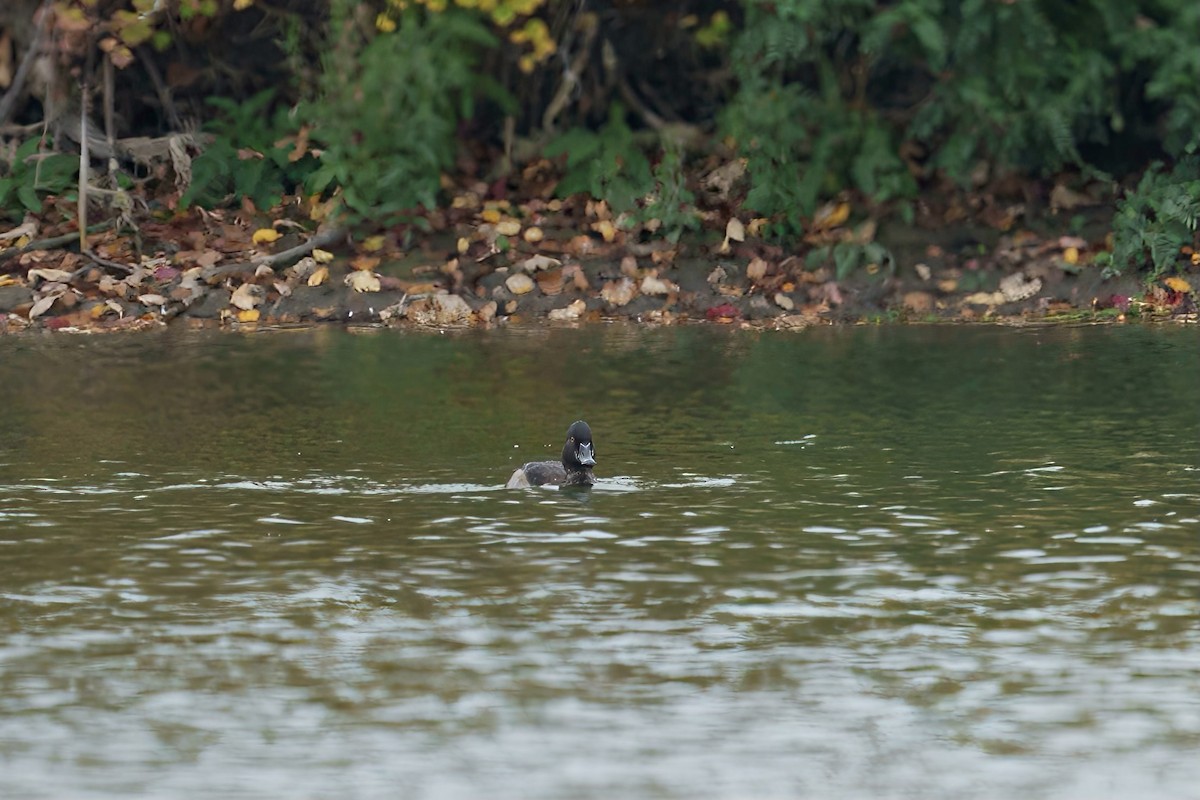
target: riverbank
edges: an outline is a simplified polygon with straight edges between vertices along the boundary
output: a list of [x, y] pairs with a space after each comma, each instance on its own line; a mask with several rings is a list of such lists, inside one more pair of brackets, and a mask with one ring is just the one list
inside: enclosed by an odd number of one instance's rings
[[142, 257], [133, 253], [134, 238], [102, 232], [90, 238], [88, 256], [55, 239], [28, 242], [0, 252], [0, 312], [4, 330], [116, 331], [172, 324], [233, 327], [335, 323], [432, 326], [473, 326], [535, 321], [576, 322], [615, 318], [655, 324], [699, 322], [778, 328], [882, 322], [1017, 322], [1166, 320], [1196, 323], [1200, 270], [1152, 281], [1128, 276], [1107, 277], [1091, 260], [1104, 246], [1083, 236], [963, 226], [932, 230], [894, 225], [879, 231], [828, 225], [795, 252], [754, 239], [741, 222], [728, 223], [723, 237], [710, 230], [676, 243], [627, 237], [601, 217], [579, 230], [565, 214], [521, 221], [487, 213], [467, 220], [439, 219], [435, 231], [411, 245], [412, 231], [385, 232], [354, 242], [341, 230], [291, 233], [300, 223], [285, 220], [259, 227], [204, 214], [188, 225], [141, 226]]

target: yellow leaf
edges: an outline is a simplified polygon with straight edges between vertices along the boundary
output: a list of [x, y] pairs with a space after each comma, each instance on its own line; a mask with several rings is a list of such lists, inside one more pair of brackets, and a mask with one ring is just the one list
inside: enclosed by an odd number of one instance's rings
[[592, 229], [599, 233], [605, 241], [609, 243], [613, 242], [617, 231], [613, 222], [608, 219], [603, 219], [592, 224]]
[[847, 221], [850, 213], [850, 203], [827, 204], [817, 211], [812, 221], [812, 230], [819, 231], [826, 230], [840, 226]]
[[262, 228], [255, 231], [252, 237], [252, 242], [256, 245], [267, 243], [272, 243], [281, 238], [281, 234], [273, 228]]
[[1181, 293], [1189, 293], [1193, 290], [1191, 284], [1184, 278], [1176, 276], [1165, 278], [1164, 284], [1173, 291]]
[[251, 309], [241, 310], [237, 312], [236, 317], [239, 322], [255, 322], [259, 320], [260, 316], [260, 310], [256, 309]]
[[317, 263], [322, 264], [330, 263], [334, 257], [331, 252], [319, 248], [313, 250], [312, 255], [313, 258]]
[[310, 275], [307, 281], [307, 285], [310, 287], [315, 287], [321, 285], [328, 278], [329, 270], [327, 266], [320, 266]]
[[541, 241], [544, 237], [544, 233], [540, 227], [532, 226], [525, 230], [523, 237], [526, 242], [533, 244]]
[[0, 275], [0, 287], [14, 285], [18, 282], [10, 275], [4, 274], [6, 275]]
[[363, 243], [363, 249], [368, 252], [376, 252], [382, 249], [387, 241], [384, 235], [377, 235], [366, 238]]
[[515, 220], [505, 220], [496, 224], [496, 230], [500, 235], [507, 236], [515, 236], [520, 233], [521, 227], [520, 223]]
[[397, 26], [395, 21], [385, 13], [380, 13], [376, 18], [375, 22], [377, 30], [384, 33], [389, 33], [394, 32]]
[[487, 208], [481, 212], [480, 217], [486, 222], [494, 224], [499, 223], [502, 215], [498, 209], [494, 208]]
[[465, 237], [459, 237], [456, 244], [456, 249], [459, 254], [465, 254], [468, 250], [470, 246], [469, 240]]
[[1079, 250], [1075, 247], [1066, 247], [1063, 252], [1063, 260], [1068, 264], [1074, 265], [1078, 263], [1079, 257]]
[[345, 284], [357, 292], [378, 292], [382, 288], [379, 279], [373, 272], [361, 270], [356, 270], [347, 275], [344, 280]]
[[255, 0], [234, 0], [233, 6], [234, 10], [239, 11], [246, 10], [253, 6]]

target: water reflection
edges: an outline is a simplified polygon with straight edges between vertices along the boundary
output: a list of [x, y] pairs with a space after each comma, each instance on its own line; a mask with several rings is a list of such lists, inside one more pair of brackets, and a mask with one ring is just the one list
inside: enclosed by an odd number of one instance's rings
[[[116, 341], [13, 340], [0, 363], [0, 399], [16, 424], [0, 433], [0, 795], [18, 797], [595, 797], [1191, 797], [1200, 783], [1200, 525], [1200, 419], [1178, 399], [1200, 393], [1195, 332], [1108, 329], [1081, 331], [850, 330], [786, 337], [691, 329], [646, 332], [619, 328], [441, 338], [316, 332], [258, 337], [165, 337]], [[562, 427], [545, 399], [604, 431], [606, 473], [589, 493], [500, 489], [515, 463], [558, 450]], [[597, 378], [586, 395], [559, 378], [582, 367]], [[1128, 377], [1156, 376], [1131, 390]]]

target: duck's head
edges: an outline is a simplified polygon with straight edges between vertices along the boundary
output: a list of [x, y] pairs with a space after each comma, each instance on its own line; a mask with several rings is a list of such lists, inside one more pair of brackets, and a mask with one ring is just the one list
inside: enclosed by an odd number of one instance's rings
[[573, 423], [567, 431], [567, 438], [562, 453], [562, 462], [567, 471], [589, 469], [596, 464], [594, 447], [591, 432], [587, 423], [581, 420]]

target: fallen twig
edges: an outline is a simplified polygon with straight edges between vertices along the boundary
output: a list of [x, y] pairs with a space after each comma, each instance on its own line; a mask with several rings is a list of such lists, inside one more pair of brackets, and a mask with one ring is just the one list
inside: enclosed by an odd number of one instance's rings
[[278, 266], [292, 263], [309, 254], [315, 249], [331, 245], [344, 237], [348, 231], [338, 225], [319, 231], [305, 243], [271, 255], [258, 257], [250, 261], [216, 266], [206, 268], [201, 274], [204, 280], [211, 283], [227, 275], [243, 272], [252, 272], [259, 266], [268, 266], [273, 269]]
[[[12, 247], [0, 250], [0, 263], [27, 252], [38, 250], [53, 250], [76, 241], [79, 237], [77, 231], [31, 242], [19, 247]], [[88, 235], [108, 229], [115, 223], [112, 219], [95, 224], [86, 230]]]

